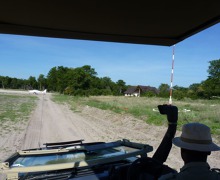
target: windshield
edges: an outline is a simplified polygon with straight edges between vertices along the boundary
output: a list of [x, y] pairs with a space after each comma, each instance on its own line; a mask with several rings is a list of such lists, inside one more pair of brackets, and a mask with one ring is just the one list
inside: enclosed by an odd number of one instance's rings
[[33, 166], [48, 165], [53, 164], [68, 163], [72, 162], [72, 163], [76, 162], [85, 161], [96, 160], [96, 159], [112, 157], [122, 155], [128, 153], [134, 152], [136, 149], [128, 147], [123, 146], [119, 146], [121, 147], [109, 148], [100, 150], [96, 150], [88, 152], [84, 151], [78, 152], [72, 152], [62, 153], [43, 155], [44, 154], [38, 155], [26, 155], [28, 156], [21, 155], [16, 158], [10, 166], [11, 167], [26, 167]]

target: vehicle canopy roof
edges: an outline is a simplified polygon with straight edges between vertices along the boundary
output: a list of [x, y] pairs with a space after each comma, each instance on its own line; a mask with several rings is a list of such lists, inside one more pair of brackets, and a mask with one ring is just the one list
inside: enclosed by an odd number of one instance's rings
[[212, 0], [206, 0], [200, 1], [196, 0], [188, 1], [177, 1], [173, 0], [167, 1], [146, 1], [141, 0], [131, 1], [119, 1], [114, 0], [110, 1], [102, 0], [82, 0], [78, 1], [66, 0], [59, 1], [41, 0], [36, 1], [24, 0], [16, 1], [10, 0], [0, 2], [0, 33], [51, 37], [91, 40], [143, 44], [162, 45], [169, 46], [177, 43], [192, 35], [201, 31], [219, 22], [220, 22], [220, 1]]

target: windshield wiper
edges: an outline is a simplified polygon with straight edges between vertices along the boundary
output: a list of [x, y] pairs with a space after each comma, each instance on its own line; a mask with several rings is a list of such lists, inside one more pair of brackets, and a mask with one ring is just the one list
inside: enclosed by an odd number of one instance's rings
[[68, 179], [75, 174], [72, 169], [68, 171], [62, 172], [63, 171], [53, 172], [49, 172], [33, 173], [29, 173], [21, 175], [22, 176], [18, 179], [21, 180], [66, 180]]

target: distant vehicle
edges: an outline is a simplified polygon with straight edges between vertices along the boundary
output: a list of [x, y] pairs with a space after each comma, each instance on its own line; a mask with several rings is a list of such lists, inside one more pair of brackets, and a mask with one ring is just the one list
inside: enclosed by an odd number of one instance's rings
[[35, 95], [42, 94], [46, 94], [47, 90], [46, 88], [44, 91], [34, 90], [30, 90], [28, 91], [30, 95], [31, 94], [37, 94]]

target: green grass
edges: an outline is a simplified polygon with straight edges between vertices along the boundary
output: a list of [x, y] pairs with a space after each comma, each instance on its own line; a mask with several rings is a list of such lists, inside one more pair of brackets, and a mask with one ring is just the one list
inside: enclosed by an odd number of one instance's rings
[[[168, 99], [159, 98], [133, 97], [123, 97], [109, 96], [81, 97], [77, 97], [61, 95], [57, 95], [53, 97], [56, 102], [65, 103], [69, 104], [72, 109], [76, 111], [80, 106], [84, 106], [88, 105], [89, 106], [94, 107], [105, 110], [110, 110], [117, 113], [124, 114], [129, 114], [137, 118], [141, 119], [147, 123], [151, 124], [158, 125], [158, 126], [167, 124], [166, 117], [165, 115], [161, 115], [157, 112], [153, 111], [153, 109], [157, 109], [157, 105], [164, 104], [168, 104]], [[190, 122], [198, 122], [203, 123], [207, 125], [211, 128], [213, 134], [220, 135], [220, 100], [193, 100], [187, 99], [180, 101], [174, 99], [173, 104], [177, 106], [179, 110], [178, 130], [184, 124]], [[191, 110], [188, 112], [184, 112], [184, 109]]]
[[79, 111], [79, 107], [82, 105], [84, 105], [83, 100], [84, 102], [84, 98], [76, 96], [71, 96], [65, 95], [55, 94], [52, 96], [52, 100], [57, 103], [64, 104], [68, 104], [70, 107], [70, 109], [76, 112], [77, 111]]
[[0, 127], [3, 122], [12, 122], [25, 121], [27, 120], [31, 112], [35, 106], [37, 97], [31, 96], [14, 95], [0, 94]]

